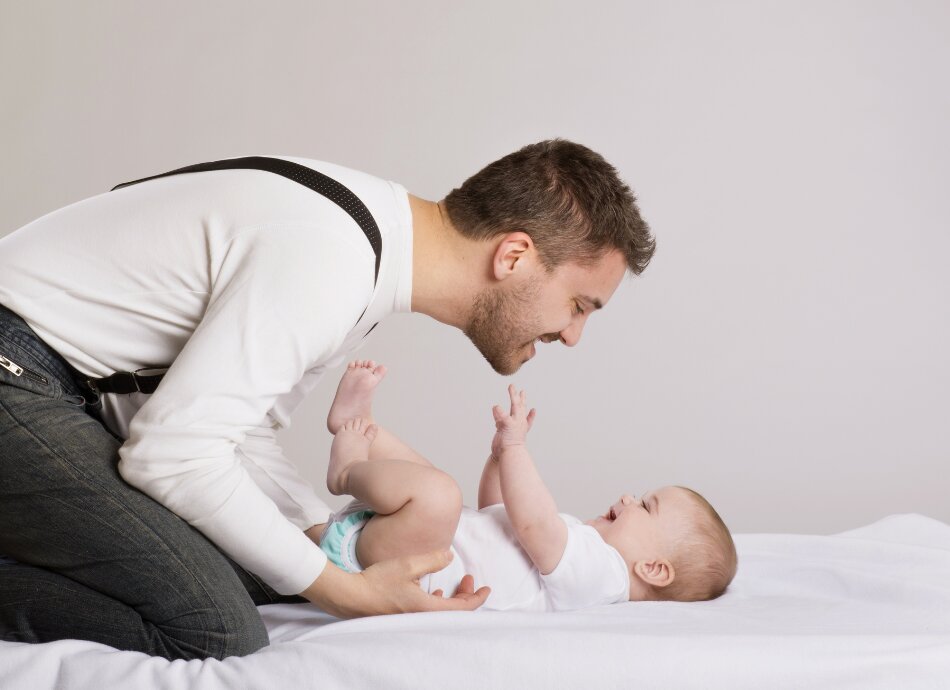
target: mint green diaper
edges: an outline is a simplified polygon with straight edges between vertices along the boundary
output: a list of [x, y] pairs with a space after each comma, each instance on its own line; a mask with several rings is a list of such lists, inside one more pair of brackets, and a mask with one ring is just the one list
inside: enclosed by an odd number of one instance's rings
[[320, 547], [327, 555], [329, 560], [342, 569], [348, 572], [359, 572], [364, 569], [360, 564], [356, 555], [356, 545], [359, 534], [375, 512], [367, 509], [361, 510], [347, 514], [345, 508], [337, 520], [337, 514], [332, 516], [320, 539]]

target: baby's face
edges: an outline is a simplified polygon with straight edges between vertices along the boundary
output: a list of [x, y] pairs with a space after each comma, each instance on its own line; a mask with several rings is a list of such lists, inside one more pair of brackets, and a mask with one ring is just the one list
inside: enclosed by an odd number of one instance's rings
[[668, 486], [645, 494], [638, 498], [626, 493], [603, 514], [584, 523], [595, 528], [605, 541], [618, 550], [630, 568], [636, 561], [667, 557], [668, 546], [688, 522], [689, 511], [692, 507], [685, 491], [679, 487]]

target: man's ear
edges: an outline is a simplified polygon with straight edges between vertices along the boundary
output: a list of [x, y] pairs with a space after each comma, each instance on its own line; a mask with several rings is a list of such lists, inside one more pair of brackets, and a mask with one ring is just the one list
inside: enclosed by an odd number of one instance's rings
[[533, 241], [528, 234], [520, 231], [514, 231], [495, 239], [497, 243], [492, 262], [492, 273], [496, 280], [504, 280], [518, 269], [524, 267], [527, 259], [532, 257], [534, 249]]
[[667, 586], [673, 582], [675, 578], [675, 571], [671, 563], [665, 559], [662, 558], [651, 561], [637, 561], [634, 565], [633, 571], [636, 576], [646, 583], [654, 587], [663, 587]]

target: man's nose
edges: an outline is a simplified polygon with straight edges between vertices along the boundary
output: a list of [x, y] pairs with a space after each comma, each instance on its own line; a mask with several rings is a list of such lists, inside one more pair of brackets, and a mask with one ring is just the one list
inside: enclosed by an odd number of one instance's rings
[[586, 323], [586, 319], [581, 319], [572, 322], [568, 327], [559, 332], [560, 339], [562, 343], [570, 347], [575, 346], [580, 340], [583, 329]]

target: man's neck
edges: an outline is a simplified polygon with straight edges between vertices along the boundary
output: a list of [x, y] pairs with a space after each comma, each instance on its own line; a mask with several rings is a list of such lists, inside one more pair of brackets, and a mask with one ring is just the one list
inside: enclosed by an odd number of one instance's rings
[[412, 214], [413, 232], [413, 266], [411, 312], [423, 313], [445, 324], [463, 328], [468, 322], [475, 294], [480, 290], [482, 258], [486, 250], [480, 243], [466, 239], [453, 228], [442, 204], [418, 198], [410, 194], [409, 199]]

